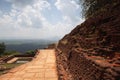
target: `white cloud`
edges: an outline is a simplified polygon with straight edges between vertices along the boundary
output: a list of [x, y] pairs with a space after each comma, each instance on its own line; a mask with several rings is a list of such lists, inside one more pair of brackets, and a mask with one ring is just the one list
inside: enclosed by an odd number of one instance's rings
[[77, 19], [78, 16], [75, 16], [79, 14], [75, 13], [79, 11], [79, 5], [74, 1], [76, 0], [57, 0], [57, 2], [55, 4], [58, 9], [62, 12], [63, 16], [63, 18], [70, 18], [70, 20], [74, 21], [78, 21], [78, 17]]
[[[72, 24], [68, 26], [71, 27], [69, 31], [71, 30], [77, 25], [83, 22], [84, 21], [81, 17], [80, 19], [81, 6], [77, 3], [77, 0], [57, 0], [55, 4], [55, 5], [57, 8], [57, 9], [61, 11], [63, 15], [63, 17], [62, 17], [64, 22], [66, 22], [68, 24]], [[65, 24], [66, 23], [64, 23], [64, 24]]]
[[[9, 14], [5, 15], [2, 15], [2, 17], [0, 17], [0, 34], [1, 32], [0, 37], [4, 36], [2, 37], [4, 37], [11, 38], [9, 37], [13, 38], [11, 37], [15, 38], [13, 37], [24, 38], [41, 38], [37, 36], [41, 35], [37, 33], [42, 33], [42, 35], [44, 31], [40, 30], [44, 28], [42, 28], [47, 22], [42, 13], [40, 12], [46, 8], [50, 8], [50, 7], [49, 3], [46, 2], [41, 0], [41, 3], [40, 1], [36, 2], [32, 5], [28, 5], [24, 6], [25, 7], [20, 9], [19, 7], [21, 6], [11, 9], [11, 13], [10, 11]], [[39, 5], [39, 4], [42, 6], [37, 7], [34, 5]], [[16, 3], [12, 4], [13, 5]]]
[[[55, 22], [54, 21], [54, 25], [51, 23], [49, 17], [48, 18], [44, 15], [44, 11], [48, 13], [47, 17], [48, 16], [53, 14], [49, 14], [49, 11], [52, 11], [53, 4], [49, 2], [46, 0], [29, 0], [33, 2], [28, 2], [28, 0], [6, 0], [12, 3], [13, 7], [9, 13], [5, 15], [5, 14], [0, 17], [0, 37], [9, 38], [29, 38], [42, 39], [56, 37], [62, 37], [66, 34], [70, 32], [75, 26], [81, 22], [82, 22], [82, 20], [78, 15], [76, 12], [79, 10], [79, 6], [74, 2], [76, 1], [70, 0], [57, 0], [54, 7], [56, 7], [57, 10], [55, 11], [59, 11], [58, 10], [62, 12], [62, 20], [60, 19], [59, 21]], [[59, 19], [59, 14], [58, 17]], [[55, 12], [54, 10], [53, 12]], [[21, 3], [18, 3], [19, 2]]]
[[11, 3], [12, 3], [12, 7], [13, 7], [17, 9], [23, 8], [27, 6], [28, 5], [30, 5], [34, 3], [34, 0], [5, 0], [7, 1]]
[[33, 7], [39, 10], [42, 10], [47, 8], [50, 9], [50, 5], [51, 7], [50, 3], [45, 0], [38, 0], [35, 2], [37, 3], [33, 5]]

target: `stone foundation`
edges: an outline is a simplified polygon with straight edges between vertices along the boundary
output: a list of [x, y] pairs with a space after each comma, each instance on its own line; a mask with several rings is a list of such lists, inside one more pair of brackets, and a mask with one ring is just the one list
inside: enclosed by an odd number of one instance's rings
[[85, 53], [80, 52], [76, 50], [73, 50], [69, 55], [71, 56], [66, 57], [60, 50], [56, 50], [56, 54], [57, 58], [58, 69], [59, 75], [60, 75], [59, 80], [120, 80], [120, 72], [119, 68], [115, 67], [112, 67], [109, 63], [104, 61], [105, 60], [101, 60], [93, 58], [88, 57]]

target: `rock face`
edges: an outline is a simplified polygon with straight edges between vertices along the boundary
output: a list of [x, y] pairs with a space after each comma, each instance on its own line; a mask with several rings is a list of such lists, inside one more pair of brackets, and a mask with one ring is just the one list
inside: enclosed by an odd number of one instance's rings
[[53, 44], [48, 45], [47, 49], [55, 49], [57, 43], [53, 43]]
[[120, 4], [115, 4], [114, 6], [108, 7], [108, 10], [106, 11], [101, 12], [100, 14], [93, 17], [88, 18], [85, 22], [80, 25], [78, 25], [75, 29], [71, 31], [71, 33], [64, 36], [63, 39], [60, 40], [56, 50], [57, 61], [59, 74], [60, 76], [59, 80], [120, 80]]

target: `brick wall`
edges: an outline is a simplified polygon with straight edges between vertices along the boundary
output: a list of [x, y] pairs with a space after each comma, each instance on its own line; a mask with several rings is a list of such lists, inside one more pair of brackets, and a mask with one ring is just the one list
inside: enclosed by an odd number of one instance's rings
[[80, 52], [76, 50], [74, 50], [71, 52], [69, 57], [66, 57], [60, 50], [56, 50], [56, 54], [57, 58], [58, 69], [59, 75], [60, 75], [59, 80], [120, 80], [120, 72], [119, 68], [115, 67], [110, 67], [112, 66], [108, 63], [106, 62], [102, 62], [100, 59], [101, 62], [99, 62], [99, 60], [89, 58], [87, 55]]

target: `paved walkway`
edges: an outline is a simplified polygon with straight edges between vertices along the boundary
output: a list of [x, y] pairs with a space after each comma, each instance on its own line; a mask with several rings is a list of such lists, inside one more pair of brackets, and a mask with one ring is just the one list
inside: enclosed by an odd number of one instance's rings
[[5, 74], [1, 76], [0, 75], [0, 80], [58, 80], [58, 78], [56, 68], [56, 62], [55, 51], [52, 49], [49, 49], [45, 50], [39, 50], [39, 52], [37, 56], [32, 61], [22, 65], [11, 70], [6, 74]]

